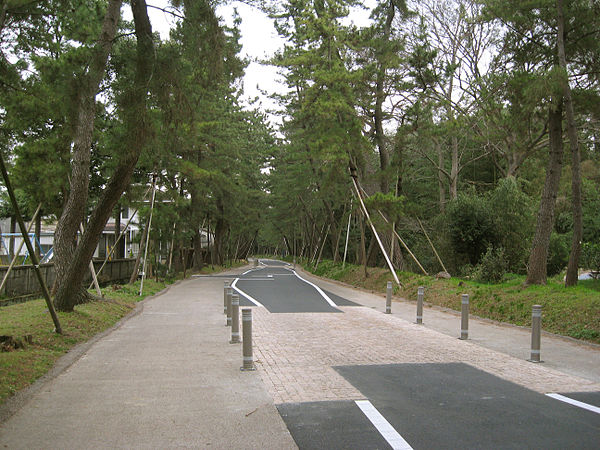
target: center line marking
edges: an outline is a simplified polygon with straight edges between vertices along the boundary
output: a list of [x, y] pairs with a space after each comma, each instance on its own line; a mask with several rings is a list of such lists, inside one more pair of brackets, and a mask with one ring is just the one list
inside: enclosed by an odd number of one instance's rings
[[579, 401], [570, 398], [559, 394], [552, 393], [548, 393], [547, 396], [584, 409], [600, 414], [600, 407], [598, 407]]
[[376, 428], [382, 436], [390, 445], [395, 450], [412, 450], [412, 447], [404, 439], [367, 399], [354, 401], [361, 410]]

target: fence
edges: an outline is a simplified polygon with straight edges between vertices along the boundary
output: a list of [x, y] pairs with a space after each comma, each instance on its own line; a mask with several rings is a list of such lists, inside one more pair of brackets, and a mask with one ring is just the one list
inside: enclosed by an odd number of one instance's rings
[[[42, 292], [32, 265], [25, 265], [23, 266], [14, 266], [6, 283], [0, 294], [0, 298], [6, 299], [23, 297], [40, 293]], [[128, 281], [134, 268], [135, 259], [127, 258], [108, 261], [98, 277], [100, 284], [122, 281]], [[53, 263], [40, 265], [40, 270], [49, 289], [51, 289], [55, 281], [56, 277]], [[89, 285], [92, 281], [91, 274], [88, 269], [84, 282], [85, 285]], [[0, 267], [0, 280], [3, 279], [7, 271], [8, 267]], [[95, 270], [98, 271], [103, 263], [103, 260], [94, 261]]]

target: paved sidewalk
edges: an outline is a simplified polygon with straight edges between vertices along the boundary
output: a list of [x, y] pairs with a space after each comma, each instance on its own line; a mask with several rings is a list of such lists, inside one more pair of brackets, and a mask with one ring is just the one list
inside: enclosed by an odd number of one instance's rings
[[270, 314], [265, 308], [254, 308], [254, 355], [258, 371], [240, 373], [241, 345], [228, 343], [229, 333], [223, 313], [223, 278], [198, 277], [176, 284], [165, 293], [144, 302], [142, 312], [91, 346], [80, 359], [56, 378], [48, 382], [12, 417], [0, 426], [0, 448], [297, 448], [274, 404], [311, 401], [362, 399], [362, 395], [331, 367], [338, 365], [462, 362], [538, 392], [600, 391], [600, 348], [544, 335], [542, 343], [542, 364], [527, 363], [529, 340], [528, 330], [491, 324], [485, 321], [471, 321], [471, 341], [457, 340], [460, 317], [432, 308], [425, 309], [424, 326], [414, 325], [414, 303], [394, 302], [392, 315], [382, 314], [385, 298], [303, 274], [323, 288], [362, 305], [341, 308], [345, 314], [317, 313]]
[[[600, 345], [586, 343], [573, 339], [542, 332], [541, 351], [542, 367], [552, 369], [600, 384]], [[521, 360], [530, 358], [531, 329], [472, 317], [469, 321], [469, 343], [505, 354]], [[341, 283], [323, 279], [299, 270], [303, 277], [319, 284], [322, 288], [355, 302], [381, 312], [385, 312], [385, 297], [380, 294], [374, 294], [351, 288]], [[457, 339], [460, 335], [460, 312], [434, 306], [426, 305], [424, 309], [423, 327]], [[392, 306], [392, 316], [411, 323], [416, 322], [416, 302], [395, 297]], [[425, 292], [425, 302], [427, 299], [427, 292]]]
[[258, 372], [241, 372], [241, 345], [228, 343], [229, 333], [223, 314], [223, 278], [191, 278], [172, 287], [165, 293], [143, 303], [143, 311], [97, 342], [76, 362], [56, 378], [47, 383], [12, 417], [0, 426], [0, 448], [23, 449], [149, 448], [156, 449], [179, 448], [297, 448], [266, 390]]

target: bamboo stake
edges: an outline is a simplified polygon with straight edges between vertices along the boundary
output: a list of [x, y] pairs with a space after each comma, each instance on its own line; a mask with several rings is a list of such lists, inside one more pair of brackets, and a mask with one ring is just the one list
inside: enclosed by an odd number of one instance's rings
[[155, 200], [156, 188], [155, 190], [156, 184], [156, 177], [153, 175], [151, 208], [145, 245], [145, 249], [143, 265], [142, 270], [142, 276], [140, 286], [139, 296], [141, 296], [143, 291], [143, 287], [145, 276], [147, 257], [151, 226], [154, 206]]
[[376, 230], [374, 225], [371, 220], [367, 209], [363, 201], [356, 179], [351, 175], [356, 192], [366, 218], [374, 234], [382, 252], [383, 253], [389, 268], [392, 274], [394, 279], [399, 286], [402, 286], [398, 278], [393, 266], [383, 245]]
[[[24, 244], [25, 244], [23, 239], [19, 245], [17, 250], [7, 270], [0, 285], [0, 291], [1, 293], [8, 279], [9, 275], [13, 268], [16, 264], [17, 258], [21, 251]], [[27, 233], [28, 237], [32, 227], [33, 226], [39, 212], [40, 212], [42, 205], [40, 202], [35, 212], [27, 229]]]
[[8, 192], [19, 227], [24, 240], [31, 257], [33, 265], [49, 311], [54, 324], [56, 333], [62, 334], [62, 329], [48, 290], [48, 289], [39, 267], [39, 261], [31, 243], [28, 238], [25, 225], [19, 209], [18, 205], [4, 162], [2, 155], [0, 153], [0, 169], [5, 182], [5, 186]]
[[419, 224], [429, 243], [434, 253], [441, 265], [444, 271], [448, 273], [448, 272], [442, 261], [435, 248], [427, 233], [422, 224], [419, 218], [417, 218]]

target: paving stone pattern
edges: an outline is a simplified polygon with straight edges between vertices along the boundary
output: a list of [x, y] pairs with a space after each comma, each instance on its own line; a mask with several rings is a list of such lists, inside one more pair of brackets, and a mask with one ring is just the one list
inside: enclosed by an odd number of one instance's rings
[[264, 308], [253, 308], [253, 326], [254, 356], [257, 367], [265, 384], [275, 403], [362, 399], [363, 395], [336, 372], [331, 366], [406, 363], [439, 363], [462, 362], [517, 384], [541, 393], [599, 391], [600, 384], [585, 379], [572, 376], [523, 360], [436, 332], [394, 316], [384, 314], [367, 307], [342, 307], [344, 314], [311, 313], [271, 314]]

